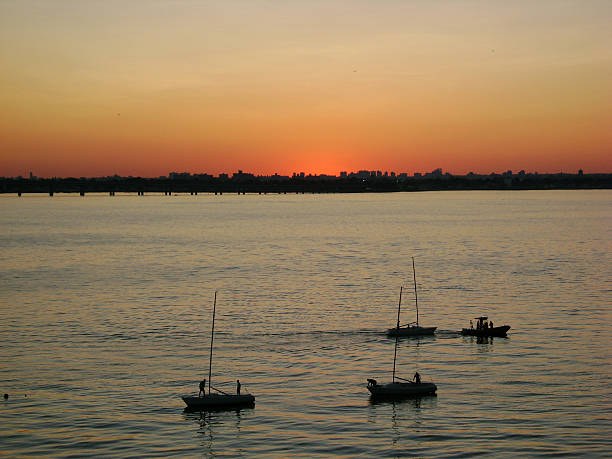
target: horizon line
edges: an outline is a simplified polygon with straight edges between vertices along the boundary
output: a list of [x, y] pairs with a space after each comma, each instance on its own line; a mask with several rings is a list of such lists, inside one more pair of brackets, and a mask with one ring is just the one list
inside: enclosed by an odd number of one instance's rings
[[63, 179], [74, 178], [81, 179], [104, 178], [133, 178], [150, 179], [191, 177], [206, 176], [214, 178], [230, 178], [236, 176], [252, 176], [258, 178], [276, 177], [291, 178], [319, 177], [338, 178], [347, 178], [364, 176], [366, 174], [371, 177], [412, 177], [459, 176], [520, 175], [557, 175], [561, 174], [574, 175], [610, 175], [612, 172], [592, 172], [584, 173], [581, 168], [574, 172], [569, 172], [561, 170], [556, 172], [545, 172], [521, 170], [517, 172], [510, 169], [500, 172], [479, 173], [471, 171], [463, 174], [454, 174], [439, 168], [429, 172], [420, 172], [416, 171], [412, 173], [366, 169], [361, 169], [357, 171], [339, 171], [337, 175], [322, 173], [316, 173], [294, 172], [290, 175], [284, 175], [277, 172], [270, 174], [256, 174], [239, 169], [234, 172], [221, 172], [216, 175], [206, 172], [171, 171], [164, 175], [153, 176], [135, 175], [121, 175], [116, 173], [110, 175], [80, 176], [36, 176], [31, 170], [28, 176], [1, 176], [0, 179]]

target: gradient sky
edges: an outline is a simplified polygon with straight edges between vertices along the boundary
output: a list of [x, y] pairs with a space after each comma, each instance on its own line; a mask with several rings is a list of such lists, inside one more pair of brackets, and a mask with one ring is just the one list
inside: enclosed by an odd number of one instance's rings
[[36, 176], [165, 175], [171, 171], [220, 173], [241, 170], [261, 174], [302, 172], [338, 174], [342, 170], [374, 169], [408, 173], [429, 171], [439, 167], [452, 173], [518, 171], [561, 172], [612, 172], [612, 1], [383, 0], [231, 1], [0, 0], [0, 176], [27, 175], [31, 170]]

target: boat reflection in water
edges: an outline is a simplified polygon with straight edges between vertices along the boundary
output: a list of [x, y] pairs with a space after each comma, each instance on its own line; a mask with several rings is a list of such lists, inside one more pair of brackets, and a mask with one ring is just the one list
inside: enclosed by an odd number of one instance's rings
[[493, 344], [496, 339], [498, 343], [502, 342], [509, 341], [509, 337], [507, 336], [498, 337], [488, 336], [463, 336], [464, 341], [469, 340], [470, 343], [485, 344]]
[[242, 409], [238, 408], [232, 411], [228, 409], [222, 410], [214, 410], [208, 409], [204, 411], [191, 410], [186, 407], [184, 416], [185, 420], [193, 423], [199, 426], [198, 432], [202, 437], [202, 441], [201, 446], [207, 450], [201, 456], [210, 457], [214, 457], [216, 450], [223, 450], [223, 433], [228, 431], [233, 432], [233, 436], [239, 438], [241, 433]]
[[392, 406], [394, 414], [396, 409], [400, 408], [403, 409], [413, 410], [420, 414], [422, 408], [428, 409], [434, 407], [437, 402], [437, 394], [424, 395], [418, 395], [396, 398], [374, 397], [370, 397], [369, 404], [372, 407]]

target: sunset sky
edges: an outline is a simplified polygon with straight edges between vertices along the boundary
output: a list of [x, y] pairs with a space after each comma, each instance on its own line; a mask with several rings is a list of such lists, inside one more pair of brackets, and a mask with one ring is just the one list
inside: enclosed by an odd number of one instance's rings
[[364, 169], [414, 173], [441, 168], [452, 173], [520, 171], [559, 172], [612, 172], [612, 0], [573, 1], [359, 0], [130, 1], [96, 0], [0, 0], [0, 176], [27, 175], [31, 170], [36, 176], [166, 175], [171, 171], [230, 173], [240, 169], [257, 174], [326, 173]]

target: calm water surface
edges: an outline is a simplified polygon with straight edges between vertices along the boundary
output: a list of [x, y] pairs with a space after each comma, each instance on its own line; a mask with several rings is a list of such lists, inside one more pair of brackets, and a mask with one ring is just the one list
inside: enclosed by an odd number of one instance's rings
[[[0, 366], [0, 390], [11, 395], [0, 403], [0, 456], [259, 456], [470, 457], [478, 454], [500, 456], [609, 456], [612, 450], [611, 328], [612, 270], [612, 191], [541, 191], [535, 192], [446, 192], [351, 195], [97, 196], [0, 196], [0, 336], [3, 356]], [[406, 287], [402, 323], [414, 320], [411, 256], [416, 259], [421, 324], [439, 327], [436, 337], [400, 340], [397, 372], [407, 378], [416, 371], [438, 385], [438, 396], [393, 403], [370, 403], [365, 378], [391, 379], [394, 342], [383, 331], [394, 324], [400, 285]], [[218, 290], [213, 384], [232, 391], [236, 377], [257, 399], [255, 408], [211, 413], [186, 413], [180, 395], [196, 391], [199, 379], [207, 376], [213, 291]], [[456, 332], [481, 313], [512, 327], [507, 338], [481, 344]]]

